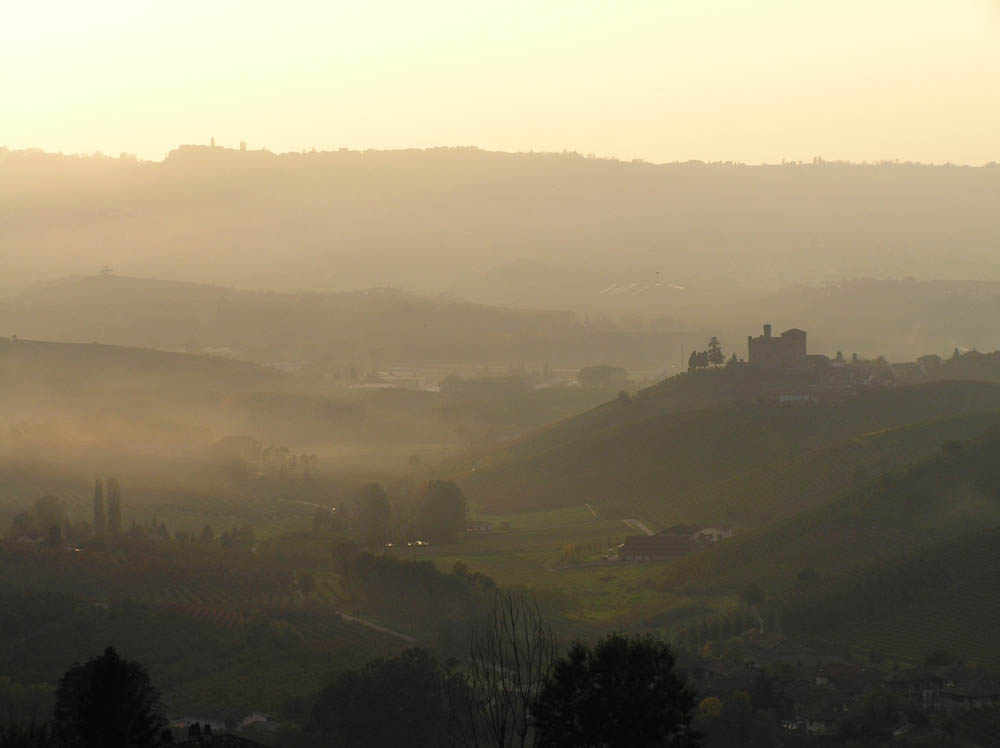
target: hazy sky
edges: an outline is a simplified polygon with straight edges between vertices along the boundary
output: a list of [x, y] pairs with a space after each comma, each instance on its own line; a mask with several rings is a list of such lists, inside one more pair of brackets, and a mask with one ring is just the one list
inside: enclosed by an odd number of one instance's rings
[[77, 0], [8, 0], [0, 14], [0, 145], [72, 152], [132, 153], [157, 160], [179, 143], [217, 143], [275, 150], [473, 145], [498, 150], [563, 150], [657, 161], [696, 159], [776, 162], [785, 159], [902, 159], [980, 163], [1000, 159], [1000, 0], [678, 0], [599, 2], [580, 0], [373, 0], [312, 2]]

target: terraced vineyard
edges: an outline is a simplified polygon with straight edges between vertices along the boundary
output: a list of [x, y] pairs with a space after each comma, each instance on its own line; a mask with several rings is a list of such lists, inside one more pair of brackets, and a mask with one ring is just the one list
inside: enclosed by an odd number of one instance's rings
[[197, 623], [204, 624], [229, 632], [238, 632], [244, 630], [247, 625], [247, 618], [242, 614], [231, 609], [206, 607], [193, 604], [162, 605], [164, 609], [169, 610], [178, 616], [188, 617]]
[[[181, 682], [168, 694], [176, 711], [207, 709], [221, 711], [241, 704], [247, 709], [277, 710], [290, 698], [313, 695], [338, 669], [360, 666], [371, 659], [397, 654], [409, 645], [401, 640], [362, 625], [342, 620], [335, 611], [320, 608], [302, 609], [267, 610], [268, 629], [247, 638], [245, 647], [220, 664], [219, 668], [197, 673]], [[282, 639], [280, 643], [268, 642], [271, 637]]]
[[665, 570], [664, 581], [669, 587], [693, 580], [737, 589], [751, 581], [781, 590], [791, 584], [801, 569], [808, 566], [824, 574], [836, 574], [905, 555], [914, 549], [1000, 523], [1000, 501], [985, 494], [980, 486], [992, 486], [1000, 456], [1000, 438], [992, 436], [968, 444], [955, 455], [938, 455], [920, 462], [905, 471], [887, 475], [826, 504], [675, 562]]
[[603, 517], [639, 518], [656, 530], [676, 524], [716, 524], [755, 525], [765, 523], [821, 504], [854, 484], [933, 452], [945, 441], [967, 439], [978, 435], [1000, 421], [1000, 416], [991, 413], [967, 415], [872, 433], [798, 457], [774, 467], [761, 466], [727, 479], [708, 483], [669, 496], [597, 501], [595, 507]]
[[151, 603], [193, 608], [247, 611], [262, 605], [279, 605], [294, 601], [293, 591], [286, 589], [260, 589], [248, 584], [225, 587], [217, 584], [196, 582], [189, 585], [175, 585], [153, 589], [139, 594], [135, 598]]
[[[1000, 386], [976, 382], [939, 382], [860, 393], [841, 402], [802, 407], [779, 407], [757, 402], [741, 402], [702, 410], [666, 413], [638, 398], [630, 403], [610, 403], [588, 415], [507, 444], [464, 464], [465, 471], [454, 475], [473, 505], [496, 514], [590, 503], [595, 506], [635, 498], [655, 500], [643, 509], [648, 515], [687, 491], [693, 507], [706, 499], [696, 492], [710, 484], [753, 475], [753, 471], [792, 469], [796, 490], [809, 489], [809, 479], [794, 470], [795, 462], [864, 435], [973, 414], [1000, 413]], [[768, 477], [752, 488], [761, 498], [764, 513], [773, 501], [782, 505], [787, 495], [781, 481]], [[840, 454], [846, 465], [865, 464], [865, 454], [879, 466], [881, 458], [894, 463], [891, 441], [885, 441], [885, 453]], [[832, 456], [825, 472], [840, 481], [841, 463]], [[737, 511], [744, 504], [743, 497], [729, 495], [731, 508]], [[597, 418], [598, 411], [630, 413], [617, 418]], [[672, 517], [663, 516], [657, 522], [670, 524]], [[957, 429], [963, 439], [973, 433]]]
[[931, 551], [930, 563], [947, 574], [947, 582], [916, 590], [913, 601], [901, 609], [837, 629], [835, 638], [865, 651], [877, 650], [898, 658], [918, 662], [929, 652], [943, 648], [963, 660], [988, 665], [1000, 665], [1000, 645], [996, 636], [1000, 626], [1000, 554], [997, 548], [1000, 532], [995, 530], [944, 545]]

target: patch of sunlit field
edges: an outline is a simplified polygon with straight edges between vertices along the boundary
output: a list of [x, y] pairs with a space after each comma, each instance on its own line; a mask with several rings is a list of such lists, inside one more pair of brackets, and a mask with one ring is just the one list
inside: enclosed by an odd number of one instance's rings
[[443, 571], [451, 571], [458, 562], [464, 563], [471, 571], [488, 575], [502, 585], [532, 591], [547, 610], [572, 626], [610, 629], [619, 627], [666, 630], [682, 619], [709, 613], [717, 607], [732, 604], [729, 600], [694, 599], [679, 592], [665, 591], [656, 584], [663, 571], [663, 563], [633, 563], [608, 561], [604, 558], [609, 549], [623, 542], [626, 536], [637, 533], [621, 521], [596, 518], [585, 505], [563, 509], [504, 515], [474, 515], [473, 519], [492, 522], [491, 531], [479, 533], [467, 532], [454, 544], [435, 546], [394, 547], [391, 552], [401, 558], [432, 561]]

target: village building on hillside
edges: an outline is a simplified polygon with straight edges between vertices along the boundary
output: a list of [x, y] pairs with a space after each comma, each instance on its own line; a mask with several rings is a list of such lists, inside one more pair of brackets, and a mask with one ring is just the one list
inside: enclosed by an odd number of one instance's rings
[[808, 361], [806, 342], [807, 333], [801, 329], [793, 328], [785, 331], [778, 337], [772, 336], [772, 326], [768, 324], [763, 324], [763, 335], [756, 337], [748, 336], [748, 360], [750, 365], [765, 368], [791, 368], [805, 365]]
[[266, 748], [265, 744], [257, 742], [228, 733], [215, 735], [211, 734], [194, 736], [181, 742], [173, 743], [174, 748]]
[[732, 538], [734, 535], [734, 528], [730, 526], [720, 526], [718, 527], [706, 527], [696, 530], [692, 535], [692, 540], [698, 543], [710, 542], [714, 543], [724, 539]]
[[659, 531], [656, 535], [662, 535], [689, 538], [694, 545], [709, 542], [713, 543], [725, 539], [731, 538], [736, 534], [733, 526], [700, 526], [681, 524], [677, 524]]

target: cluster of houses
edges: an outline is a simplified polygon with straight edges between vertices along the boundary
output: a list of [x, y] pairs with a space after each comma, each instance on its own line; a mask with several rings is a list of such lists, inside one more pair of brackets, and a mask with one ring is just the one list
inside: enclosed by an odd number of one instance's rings
[[[761, 632], [755, 629], [742, 635], [743, 661], [738, 664], [728, 664], [720, 658], [686, 655], [678, 659], [678, 667], [687, 676], [702, 698], [714, 696], [724, 701], [738, 691], [750, 693], [757, 688], [766, 669], [774, 707], [786, 732], [814, 735], [828, 735], [835, 732], [840, 722], [861, 713], [866, 699], [877, 693], [893, 694], [910, 707], [930, 712], [950, 712], [967, 708], [1000, 706], [1000, 680], [995, 673], [965, 666], [898, 668], [886, 671], [871, 666], [830, 658], [824, 661], [806, 647], [777, 632]], [[910, 728], [907, 719], [900, 713], [897, 728], [900, 733]]]
[[617, 550], [616, 559], [632, 562], [662, 561], [680, 557], [708, 544], [716, 543], [734, 536], [734, 529], [730, 526], [696, 526], [677, 524], [652, 535], [640, 536], [628, 536], [623, 544], [616, 549], [612, 549], [612, 554]]
[[[250, 748], [264, 744], [246, 738], [245, 734], [252, 734], [256, 737], [264, 737], [273, 736], [282, 726], [273, 716], [262, 712], [251, 712], [241, 719], [229, 719], [187, 716], [170, 719], [166, 732], [170, 732], [170, 738], [166, 741], [176, 746], [214, 746], [218, 748]], [[233, 732], [237, 731], [244, 734], [239, 736]]]

